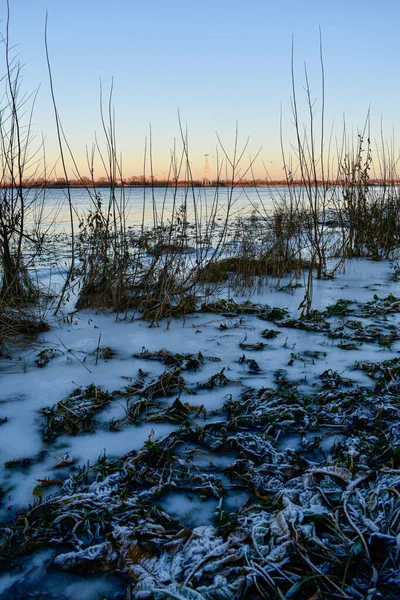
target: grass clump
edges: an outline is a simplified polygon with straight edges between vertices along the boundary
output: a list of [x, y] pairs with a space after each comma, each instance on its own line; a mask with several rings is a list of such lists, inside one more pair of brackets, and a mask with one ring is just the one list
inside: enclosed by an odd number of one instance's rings
[[102, 410], [113, 400], [114, 396], [102, 390], [93, 384], [85, 388], [77, 388], [65, 401], [61, 401], [51, 408], [45, 408], [41, 411], [46, 419], [46, 426], [43, 433], [43, 440], [47, 442], [52, 442], [61, 434], [76, 435], [82, 433], [94, 431], [94, 422], [96, 413]]
[[32, 340], [39, 334], [50, 330], [49, 324], [34, 310], [27, 307], [9, 308], [0, 302], [0, 357], [8, 353], [8, 349], [16, 345], [19, 340]]
[[306, 263], [294, 258], [290, 260], [282, 259], [271, 256], [253, 258], [237, 256], [235, 257], [222, 258], [215, 262], [209, 264], [200, 271], [197, 279], [201, 283], [213, 284], [226, 282], [229, 280], [230, 284], [233, 288], [248, 289], [253, 287], [252, 281], [258, 278], [262, 280], [268, 276], [275, 277], [283, 277], [287, 272], [300, 270], [306, 267]]

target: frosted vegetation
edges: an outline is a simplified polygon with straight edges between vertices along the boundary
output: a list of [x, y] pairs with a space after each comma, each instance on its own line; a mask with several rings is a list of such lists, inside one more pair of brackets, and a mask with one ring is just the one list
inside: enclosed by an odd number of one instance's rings
[[398, 348], [399, 286], [388, 263], [354, 259], [332, 280], [315, 280], [313, 312], [300, 320], [298, 308], [304, 293], [303, 285], [289, 287], [290, 275], [249, 298], [225, 294], [181, 318], [163, 319], [153, 328], [140, 315], [127, 319], [100, 310], [83, 309], [53, 323], [50, 330], [23, 347], [10, 348], [2, 360], [1, 444], [1, 530], [2, 598], [22, 597], [32, 588], [46, 598], [56, 597], [54, 589], [63, 581], [63, 598], [196, 598], [309, 597], [318, 590], [322, 597], [396, 597], [398, 587], [399, 469]]
[[[21, 95], [19, 64], [11, 59], [5, 39], [7, 65], [0, 132], [2, 169], [0, 215], [0, 364], [2, 383], [0, 402], [0, 598], [117, 599], [257, 599], [398, 598], [400, 541], [400, 427], [399, 288], [400, 204], [393, 152], [383, 143], [374, 167], [367, 122], [354, 142], [344, 133], [334, 161], [322, 126], [315, 127], [316, 111], [307, 81], [305, 86], [309, 125], [303, 130], [293, 81], [294, 160], [282, 154], [287, 186], [272, 190], [242, 185], [252, 175], [253, 163], [245, 164], [246, 145], [240, 147], [238, 135], [231, 152], [220, 142], [215, 185], [195, 188], [191, 183], [187, 133], [180, 125], [181, 147], [172, 151], [168, 188], [136, 191], [124, 187], [112, 109], [100, 111], [105, 150], [97, 140], [87, 165], [93, 174], [94, 154], [98, 153], [107, 171], [108, 189], [82, 178], [81, 190], [70, 190], [66, 160], [74, 161], [55, 106], [65, 187], [62, 192], [49, 191], [28, 169], [32, 156], [31, 116]], [[379, 186], [371, 185], [372, 169], [380, 170]], [[145, 161], [152, 173], [151, 145]]]

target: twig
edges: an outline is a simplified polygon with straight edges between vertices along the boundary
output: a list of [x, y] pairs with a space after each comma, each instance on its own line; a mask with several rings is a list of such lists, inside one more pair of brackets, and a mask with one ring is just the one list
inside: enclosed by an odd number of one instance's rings
[[99, 337], [96, 353], [96, 361], [95, 363], [97, 367], [99, 354], [101, 338], [102, 334], [100, 332]]
[[55, 336], [67, 351], [69, 353], [90, 373], [92, 373], [88, 367], [84, 364], [84, 362], [79, 359], [74, 353], [71, 349], [67, 348], [67, 347], [64, 343], [58, 336], [55, 332], [54, 334]]

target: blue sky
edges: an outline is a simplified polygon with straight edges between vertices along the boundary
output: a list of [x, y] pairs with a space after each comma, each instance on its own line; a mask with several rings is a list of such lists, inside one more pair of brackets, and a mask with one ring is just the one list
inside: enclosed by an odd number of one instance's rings
[[[400, 4], [397, 0], [370, 1], [318, 0], [146, 0], [10, 0], [10, 35], [24, 65], [24, 90], [28, 92], [40, 86], [34, 121], [37, 135], [45, 134], [49, 162], [55, 160], [57, 152], [46, 68], [43, 35], [46, 9], [48, 13], [48, 40], [59, 112], [71, 147], [84, 172], [85, 146], [92, 143], [96, 130], [101, 138], [99, 111], [99, 79], [107, 91], [113, 77], [118, 144], [123, 156], [125, 175], [141, 175], [144, 139], [152, 125], [155, 175], [161, 177], [168, 168], [170, 147], [179, 135], [177, 108], [188, 128], [193, 175], [201, 176], [205, 153], [215, 156], [217, 130], [227, 149], [233, 147], [236, 120], [243, 141], [250, 135], [248, 155], [254, 155], [262, 145], [261, 155], [272, 176], [280, 176], [282, 162], [279, 151], [279, 114], [282, 105], [285, 143], [294, 140], [290, 111], [291, 79], [290, 67], [292, 36], [295, 42], [295, 60], [299, 99], [303, 98], [303, 63], [307, 64], [313, 96], [320, 99], [319, 44], [319, 26], [322, 30], [326, 79], [326, 122], [328, 130], [334, 121], [340, 130], [344, 112], [349, 130], [361, 127], [370, 105], [374, 136], [378, 136], [381, 117], [388, 137], [399, 128], [399, 70], [397, 53]], [[264, 176], [264, 167], [258, 162], [255, 175]], [[0, 0], [1, 4], [4, 32], [5, 2]]]

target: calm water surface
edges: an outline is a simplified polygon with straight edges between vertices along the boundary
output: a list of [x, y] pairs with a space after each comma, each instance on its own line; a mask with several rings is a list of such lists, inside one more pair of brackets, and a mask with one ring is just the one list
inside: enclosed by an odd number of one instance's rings
[[[146, 227], [168, 221], [171, 217], [174, 208], [177, 209], [186, 203], [188, 220], [194, 220], [195, 210], [203, 221], [209, 217], [213, 210], [217, 209], [218, 218], [223, 219], [229, 205], [231, 216], [245, 215], [254, 212], [260, 216], [271, 210], [275, 202], [279, 202], [281, 198], [288, 198], [288, 188], [283, 187], [278, 189], [270, 187], [259, 188], [251, 187], [231, 189], [210, 187], [190, 189], [180, 188], [176, 190], [172, 188], [120, 188], [116, 190], [116, 198], [121, 205], [126, 205], [127, 225], [133, 227], [141, 225], [143, 216]], [[44, 203], [41, 223], [53, 232], [69, 231], [70, 225], [68, 200], [66, 190], [58, 189], [49, 189], [44, 191]], [[71, 189], [71, 194], [74, 211], [74, 219], [77, 226], [80, 217], [95, 207], [93, 201], [86, 189]], [[29, 215], [29, 220], [32, 224], [38, 220], [42, 196], [38, 195], [37, 201], [32, 204], [33, 209]], [[110, 189], [102, 188], [98, 192], [102, 200], [104, 209], [108, 206], [110, 195]]]

